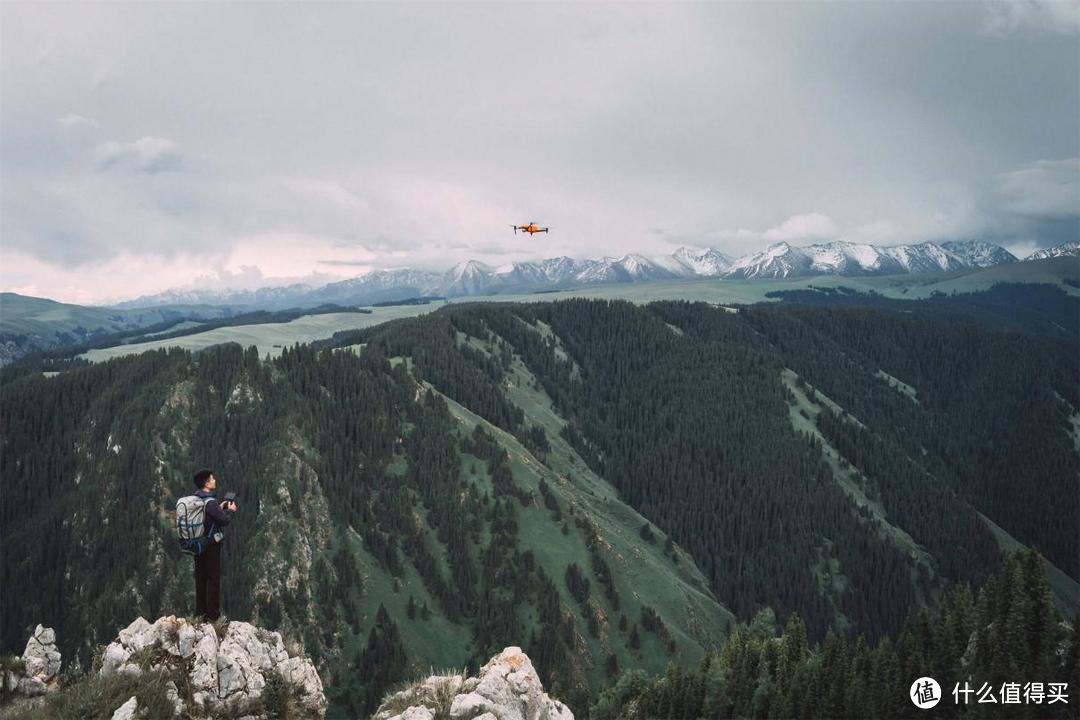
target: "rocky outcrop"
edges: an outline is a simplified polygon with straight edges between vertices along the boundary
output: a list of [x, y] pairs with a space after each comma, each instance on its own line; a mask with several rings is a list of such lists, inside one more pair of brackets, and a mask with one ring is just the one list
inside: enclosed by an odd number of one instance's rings
[[573, 714], [566, 706], [548, 696], [528, 656], [517, 647], [508, 647], [485, 664], [477, 676], [466, 678], [460, 675], [432, 676], [386, 698], [374, 716], [374, 720], [431, 720], [448, 716], [456, 720], [573, 720]]
[[[261, 717], [278, 711], [269, 705], [274, 702], [294, 702], [306, 717], [324, 717], [327, 703], [322, 683], [311, 661], [303, 656], [290, 656], [279, 633], [266, 631], [245, 622], [229, 622], [220, 636], [214, 625], [207, 623], [193, 623], [184, 618], [168, 616], [151, 623], [140, 617], [119, 633], [119, 637], [105, 648], [99, 673], [106, 677], [117, 674], [142, 675], [146, 673], [163, 672], [173, 677], [166, 685], [170, 697], [174, 699], [175, 716], [185, 714], [195, 718], [223, 715]], [[177, 678], [180, 687], [191, 688], [187, 697], [181, 697], [177, 689]], [[126, 705], [116, 709], [123, 718]]]
[[110, 720], [136, 720], [138, 711], [138, 702], [136, 697], [132, 696], [113, 713]]
[[3, 696], [8, 697], [21, 697], [30, 698], [39, 697], [58, 688], [58, 677], [61, 667], [61, 654], [57, 648], [55, 631], [39, 624], [29, 639], [19, 662], [20, 667], [6, 667], [3, 671]]

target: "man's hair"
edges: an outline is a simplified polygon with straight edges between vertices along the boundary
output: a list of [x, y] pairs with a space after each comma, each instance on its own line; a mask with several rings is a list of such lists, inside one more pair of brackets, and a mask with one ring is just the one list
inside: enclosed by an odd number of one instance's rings
[[202, 489], [211, 475], [215, 475], [213, 471], [209, 469], [202, 469], [194, 474], [193, 479], [194, 484], [198, 489]]

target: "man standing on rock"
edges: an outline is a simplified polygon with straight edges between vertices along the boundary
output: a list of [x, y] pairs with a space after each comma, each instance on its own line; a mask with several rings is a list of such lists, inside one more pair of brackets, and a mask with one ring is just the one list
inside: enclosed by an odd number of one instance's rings
[[196, 615], [203, 617], [212, 622], [220, 618], [220, 589], [222, 528], [228, 525], [237, 509], [235, 500], [220, 503], [213, 494], [216, 489], [216, 478], [211, 470], [203, 469], [194, 474], [194, 483], [197, 488], [195, 495], [205, 499], [204, 511], [206, 527], [205, 534], [209, 541], [204, 551], [195, 557]]

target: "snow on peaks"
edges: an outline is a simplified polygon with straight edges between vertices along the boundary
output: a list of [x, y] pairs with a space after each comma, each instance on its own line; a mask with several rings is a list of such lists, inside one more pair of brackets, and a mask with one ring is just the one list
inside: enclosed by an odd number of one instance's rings
[[941, 243], [941, 247], [948, 252], [975, 267], [989, 267], [995, 265], [1014, 262], [1018, 259], [1005, 249], [995, 244], [984, 241], [974, 240], [967, 241], [949, 241]]
[[785, 241], [781, 241], [768, 246], [765, 251], [765, 256], [771, 259], [776, 258], [791, 253], [792, 249], [790, 245]]
[[616, 263], [633, 277], [639, 277], [648, 274], [659, 266], [640, 254], [630, 253], [619, 259]]
[[483, 263], [475, 260], [468, 260], [458, 264], [452, 269], [451, 274], [454, 280], [477, 277], [492, 273], [492, 269]]
[[[184, 295], [175, 292], [139, 299], [144, 306], [182, 302], [245, 304], [265, 308], [283, 308], [326, 303], [353, 304], [419, 296], [451, 296], [527, 292], [600, 283], [618, 283], [687, 278], [780, 278], [819, 275], [877, 275], [946, 272], [1016, 262], [1016, 258], [999, 246], [985, 241], [950, 241], [939, 244], [930, 242], [885, 247], [841, 241], [797, 247], [780, 240], [763, 249], [733, 259], [714, 249], [681, 247], [670, 254], [650, 257], [635, 253], [597, 259], [579, 259], [563, 256], [528, 262], [514, 262], [495, 268], [476, 260], [467, 260], [442, 273], [414, 269], [376, 270], [361, 276], [315, 288], [300, 285], [268, 288], [236, 294], [201, 291]], [[1072, 241], [1034, 253], [1028, 260], [1080, 254], [1080, 243]]]
[[1037, 251], [1025, 258], [1026, 261], [1046, 259], [1048, 258], [1068, 256], [1080, 256], [1080, 241], [1067, 241], [1059, 245]]
[[[704, 249], [695, 249], [683, 246], [669, 256], [661, 256], [654, 259], [657, 263], [674, 270], [674, 267], [678, 267], [697, 275], [710, 276], [718, 275], [725, 271], [731, 264], [731, 259], [718, 251], [710, 248]], [[673, 259], [674, 263], [666, 262]]]

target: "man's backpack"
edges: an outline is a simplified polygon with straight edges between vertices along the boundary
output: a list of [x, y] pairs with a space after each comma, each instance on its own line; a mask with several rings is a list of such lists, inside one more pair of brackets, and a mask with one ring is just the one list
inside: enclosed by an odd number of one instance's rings
[[205, 506], [208, 499], [195, 495], [181, 497], [177, 502], [176, 509], [177, 530], [181, 551], [196, 557], [201, 554], [209, 544], [205, 523]]

